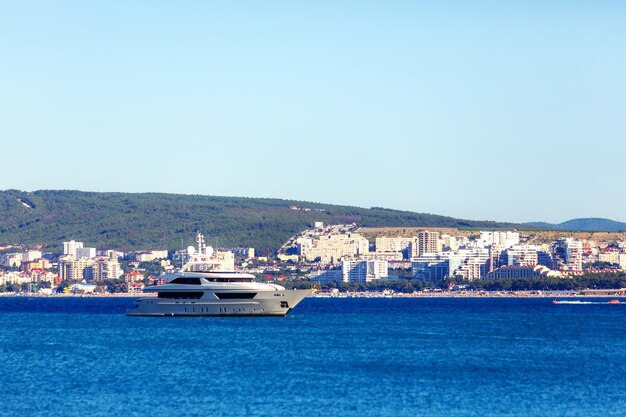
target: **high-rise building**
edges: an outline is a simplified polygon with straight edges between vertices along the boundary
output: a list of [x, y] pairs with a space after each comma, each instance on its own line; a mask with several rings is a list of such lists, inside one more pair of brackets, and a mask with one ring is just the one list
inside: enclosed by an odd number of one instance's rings
[[566, 264], [568, 269], [573, 270], [582, 270], [583, 244], [583, 242], [571, 239], [567, 244], [566, 249]]
[[95, 263], [95, 270], [94, 279], [96, 280], [119, 279], [123, 274], [121, 266], [117, 260], [106, 258], [99, 258]]
[[62, 280], [92, 280], [94, 277], [94, 270], [95, 260], [86, 258], [80, 259], [76, 259], [72, 256], [68, 256], [68, 257], [60, 259], [59, 266], [59, 274]]
[[556, 263], [556, 267], [564, 270], [577, 271], [582, 270], [583, 248], [583, 242], [572, 238], [564, 238], [557, 241], [553, 244], [553, 252]]
[[426, 253], [439, 253], [441, 248], [439, 240], [439, 232], [433, 231], [424, 230], [418, 232], [417, 240], [418, 242], [418, 257]]
[[505, 254], [505, 247], [502, 245], [491, 245], [489, 248], [489, 253], [490, 257], [489, 264], [489, 271], [492, 271], [502, 266], [503, 265], [507, 265], [507, 260]]
[[59, 265], [59, 272], [62, 280], [94, 280], [119, 279], [123, 274], [121, 266], [117, 260], [106, 258], [108, 257], [92, 258], [85, 258], [77, 259], [69, 256], [61, 258]]

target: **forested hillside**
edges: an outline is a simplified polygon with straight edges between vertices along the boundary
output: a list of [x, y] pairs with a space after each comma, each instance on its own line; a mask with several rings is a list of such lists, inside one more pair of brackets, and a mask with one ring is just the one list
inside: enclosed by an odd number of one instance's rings
[[626, 223], [604, 218], [580, 218], [578, 219], [572, 219], [561, 223], [555, 224], [540, 222], [526, 223], [527, 225], [532, 226], [557, 230], [588, 231], [600, 231], [617, 232], [626, 231]]
[[[86, 246], [117, 248], [122, 250], [160, 248], [174, 249], [193, 244], [196, 231], [203, 231], [210, 245], [233, 247], [237, 246], [254, 247], [261, 253], [274, 251], [291, 236], [313, 225], [316, 220], [328, 223], [356, 223], [360, 226], [375, 227], [391, 226], [485, 228], [510, 227], [514, 225], [484, 221], [470, 221], [435, 215], [378, 208], [362, 208], [276, 199], [224, 197], [149, 193], [110, 193], [46, 190], [31, 192], [8, 190], [0, 192], [0, 243], [18, 243], [56, 245], [71, 239], [83, 241]], [[298, 206], [298, 211], [289, 207]]]

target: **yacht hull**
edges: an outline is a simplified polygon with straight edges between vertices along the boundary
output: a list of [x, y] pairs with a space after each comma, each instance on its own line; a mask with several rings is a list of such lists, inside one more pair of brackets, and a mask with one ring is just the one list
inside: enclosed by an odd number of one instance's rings
[[285, 316], [303, 299], [313, 291], [308, 289], [304, 290], [260, 291], [251, 299], [218, 299], [213, 291], [206, 291], [202, 298], [192, 299], [178, 299], [149, 297], [136, 300], [135, 307], [127, 312], [127, 316], [180, 316], [185, 317], [208, 316]]

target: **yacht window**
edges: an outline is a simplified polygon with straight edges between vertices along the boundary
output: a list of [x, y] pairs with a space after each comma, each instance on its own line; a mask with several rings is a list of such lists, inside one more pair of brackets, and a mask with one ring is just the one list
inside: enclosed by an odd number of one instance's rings
[[226, 293], [215, 293], [216, 297], [220, 299], [251, 299], [255, 297], [257, 293], [239, 293], [230, 292]]
[[158, 298], [177, 299], [197, 299], [202, 298], [203, 292], [199, 291], [189, 292], [182, 292], [179, 291], [175, 292], [158, 292]]
[[199, 278], [182, 277], [178, 277], [170, 282], [171, 283], [182, 284], [201, 285], [201, 282]]
[[211, 277], [209, 278], [205, 278], [207, 281], [212, 282], [252, 282], [253, 278], [217, 278]]

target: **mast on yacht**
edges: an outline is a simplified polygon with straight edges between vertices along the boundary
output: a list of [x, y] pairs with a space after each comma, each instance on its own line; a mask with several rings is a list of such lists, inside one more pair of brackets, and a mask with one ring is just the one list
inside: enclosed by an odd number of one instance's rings
[[198, 271], [207, 272], [213, 270], [217, 263], [213, 256], [215, 250], [211, 247], [206, 245], [204, 235], [198, 231], [196, 236], [197, 250], [194, 246], [190, 246], [186, 249], [189, 256], [188, 262], [182, 267], [181, 272], [189, 272]]

